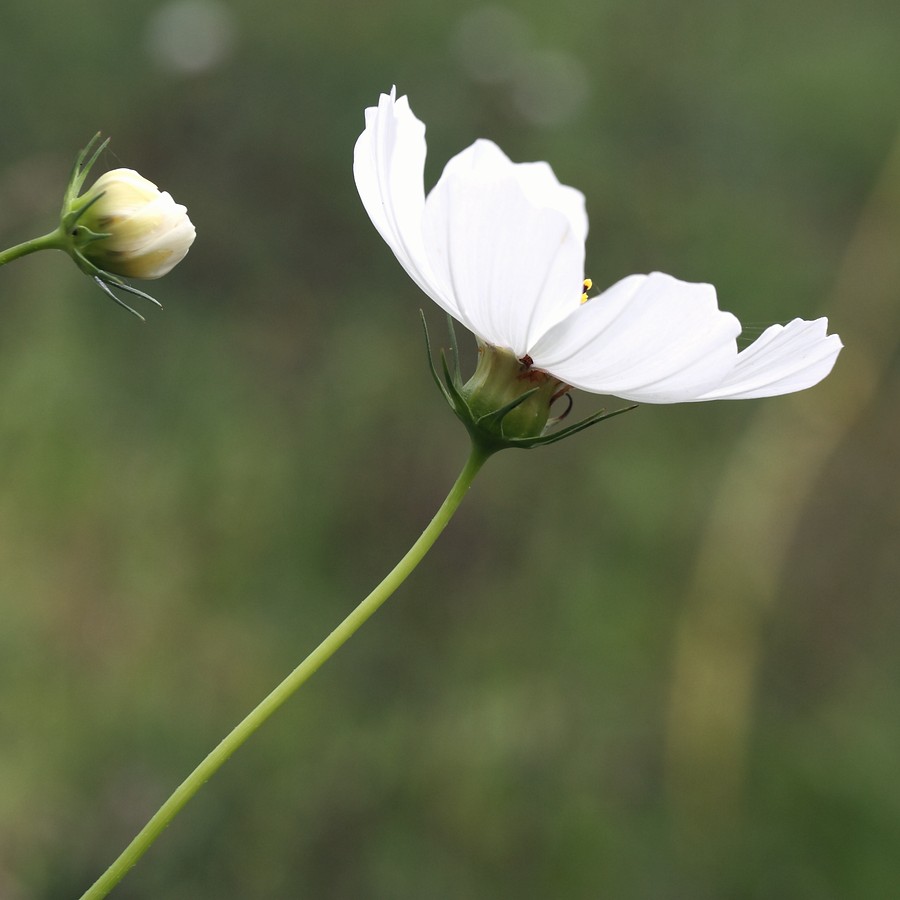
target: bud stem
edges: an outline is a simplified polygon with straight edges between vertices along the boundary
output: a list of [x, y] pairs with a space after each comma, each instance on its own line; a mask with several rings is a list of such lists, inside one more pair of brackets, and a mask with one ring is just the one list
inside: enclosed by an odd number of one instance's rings
[[14, 246], [0, 252], [0, 267], [17, 259], [38, 251], [49, 249], [66, 250], [67, 245], [65, 236], [60, 228], [50, 233]]
[[352, 636], [396, 590], [416, 567], [449, 522], [491, 451], [473, 445], [469, 458], [445, 500], [421, 535], [394, 568], [370, 594], [256, 707], [219, 743], [175, 791], [106, 871], [83, 896], [80, 900], [98, 900], [107, 896], [199, 789], [252, 734]]

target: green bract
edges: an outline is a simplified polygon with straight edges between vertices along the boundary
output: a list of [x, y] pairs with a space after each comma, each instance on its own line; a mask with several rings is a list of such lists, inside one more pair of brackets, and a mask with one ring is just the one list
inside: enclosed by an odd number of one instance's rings
[[[451, 345], [452, 366], [443, 350], [440, 355], [443, 374], [443, 381], [434, 367], [430, 339], [423, 315], [423, 325], [430, 371], [437, 385], [454, 413], [466, 427], [474, 444], [487, 455], [506, 448], [528, 449], [557, 442], [597, 423], [633, 409], [635, 405], [608, 412], [601, 410], [572, 425], [554, 430], [572, 408], [569, 387], [548, 373], [533, 367], [528, 359], [518, 360], [511, 351], [479, 342], [479, 362], [471, 378], [463, 384], [459, 362], [459, 356], [453, 320], [448, 316]], [[551, 417], [551, 407], [557, 400], [565, 400], [569, 403], [561, 415]]]

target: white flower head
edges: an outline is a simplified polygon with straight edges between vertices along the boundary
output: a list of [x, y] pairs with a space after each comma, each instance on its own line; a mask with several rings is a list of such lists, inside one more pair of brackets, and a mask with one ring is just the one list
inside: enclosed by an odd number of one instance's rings
[[355, 145], [354, 174], [358, 191], [371, 220], [409, 275], [428, 296], [488, 346], [511, 352], [526, 370], [545, 373], [564, 385], [644, 403], [665, 403], [774, 396], [807, 388], [821, 381], [831, 370], [842, 345], [837, 335], [826, 335], [827, 319], [769, 326], [757, 340], [739, 352], [736, 341], [742, 326], [733, 314], [719, 310], [714, 286], [684, 282], [665, 274], [630, 275], [588, 301], [589, 282], [584, 279], [584, 247], [588, 226], [583, 194], [559, 183], [548, 163], [512, 163], [494, 142], [479, 140], [450, 160], [427, 198], [424, 191], [425, 125], [413, 115], [406, 97], [396, 98], [394, 90], [366, 112], [366, 127]]

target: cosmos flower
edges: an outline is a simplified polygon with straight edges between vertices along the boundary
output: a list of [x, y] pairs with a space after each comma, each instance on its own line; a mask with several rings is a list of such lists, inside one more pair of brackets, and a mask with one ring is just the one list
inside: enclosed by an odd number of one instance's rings
[[649, 404], [763, 397], [793, 392], [815, 385], [830, 372], [842, 345], [837, 335], [826, 335], [827, 319], [795, 320], [768, 328], [740, 352], [736, 341], [742, 326], [735, 316], [719, 309], [713, 285], [684, 282], [666, 274], [630, 275], [592, 298], [584, 272], [584, 248], [588, 225], [583, 194], [559, 183], [547, 162], [513, 164], [494, 142], [479, 140], [450, 160], [427, 198], [424, 190], [425, 126], [410, 110], [408, 99], [392, 92], [366, 111], [366, 126], [355, 146], [354, 175], [359, 193], [370, 218], [407, 273], [428, 296], [475, 335], [488, 352], [498, 352], [516, 361], [520, 376], [546, 375], [553, 383]]

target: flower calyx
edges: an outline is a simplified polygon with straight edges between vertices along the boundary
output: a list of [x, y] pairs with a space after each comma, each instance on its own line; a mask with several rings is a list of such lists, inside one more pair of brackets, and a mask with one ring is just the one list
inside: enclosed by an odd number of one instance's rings
[[[439, 377], [434, 365], [429, 335], [423, 314], [422, 319], [430, 371], [434, 380], [453, 412], [465, 426], [474, 444], [488, 454], [507, 448], [528, 449], [557, 442], [604, 420], [636, 408], [634, 404], [608, 413], [603, 409], [572, 425], [553, 430], [567, 416], [573, 405], [569, 387], [549, 373], [535, 368], [530, 357], [517, 358], [511, 351], [479, 341], [479, 358], [474, 374], [463, 383], [453, 319], [448, 316], [451, 362], [443, 349], [440, 354], [443, 379]], [[551, 416], [552, 406], [560, 399], [568, 403], [560, 415]]]

